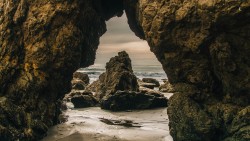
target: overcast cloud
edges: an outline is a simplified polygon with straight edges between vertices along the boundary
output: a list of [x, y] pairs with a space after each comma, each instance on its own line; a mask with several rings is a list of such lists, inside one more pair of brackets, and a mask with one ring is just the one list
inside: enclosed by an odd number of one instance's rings
[[101, 38], [100, 44], [98, 49], [97, 51], [95, 64], [101, 65], [105, 65], [109, 60], [111, 57], [116, 56], [119, 51], [121, 51], [125, 50], [129, 55], [132, 61], [132, 65], [160, 65], [155, 56], [150, 50], [148, 45], [147, 42], [140, 39], [131, 31], [127, 23], [127, 20], [125, 14], [120, 18], [116, 17], [115, 17], [111, 19], [107, 22], [107, 31]]

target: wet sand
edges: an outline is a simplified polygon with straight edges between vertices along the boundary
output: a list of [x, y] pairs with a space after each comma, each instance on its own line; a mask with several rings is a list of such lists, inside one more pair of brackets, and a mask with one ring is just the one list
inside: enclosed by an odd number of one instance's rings
[[[57, 125], [53, 127], [48, 131], [48, 135], [41, 141], [172, 141], [172, 138], [169, 133], [168, 121], [167, 112], [167, 108], [162, 108], [146, 110], [137, 110], [122, 112], [112, 112], [100, 109], [99, 107], [90, 107], [92, 108], [73, 109], [69, 109], [63, 114], [68, 117], [68, 121], [64, 123]], [[165, 95], [168, 97], [171, 95]]]

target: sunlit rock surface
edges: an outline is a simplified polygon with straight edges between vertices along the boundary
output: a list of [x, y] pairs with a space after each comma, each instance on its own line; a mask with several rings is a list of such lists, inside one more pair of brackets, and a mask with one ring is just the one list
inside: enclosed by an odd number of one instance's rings
[[[120, 1], [115, 1], [110, 0], [105, 3], [101, 0], [89, 0], [79, 1], [75, 0], [71, 1], [67, 0], [1, 0], [0, 3], [0, 140], [36, 140], [44, 136], [48, 128], [58, 122], [60, 100], [70, 89], [70, 82], [72, 79], [72, 74], [80, 67], [86, 67], [94, 63], [95, 53], [99, 43], [99, 38], [106, 30], [105, 21], [113, 16], [122, 14], [123, 7]], [[109, 5], [113, 2], [113, 6]]]
[[167, 0], [109, 0], [86, 0], [82, 1], [72, 0], [34, 0], [1, 0], [0, 5], [0, 140], [35, 140], [42, 137], [50, 126], [58, 122], [60, 100], [69, 90], [73, 72], [80, 67], [85, 67], [93, 63], [100, 36], [106, 31], [105, 21], [116, 15], [120, 16], [125, 8], [130, 27], [140, 39], [146, 39], [168, 76], [170, 82], [178, 92], [170, 99], [168, 112], [170, 121], [170, 130], [174, 140], [223, 140], [227, 141], [236, 140], [249, 141], [250, 119], [249, 113], [250, 87], [249, 77], [250, 71], [249, 65], [250, 61], [250, 1], [246, 0]]
[[250, 71], [249, 67], [250, 59], [250, 1], [244, 0], [198, 0], [194, 1], [186, 0], [137, 0], [139, 1], [128, 0], [125, 4], [125, 8], [131, 29], [141, 38], [145, 38], [148, 42], [152, 51], [161, 63], [168, 76], [170, 82], [178, 92], [170, 99], [168, 111], [170, 122], [170, 132], [174, 139], [179, 141], [184, 140], [200, 140], [204, 141], [219, 140], [224, 140], [228, 141], [235, 140], [246, 141], [250, 139], [250, 113], [249, 108], [250, 102], [250, 86], [249, 77]]
[[99, 82], [95, 83], [99, 85], [97, 85], [96, 97], [100, 100], [105, 97], [107, 97], [114, 94], [119, 90], [124, 91], [124, 90], [131, 91], [139, 91], [139, 87], [136, 76], [134, 74], [132, 68], [131, 59], [130, 59], [128, 54], [124, 51], [120, 51], [117, 56], [111, 58], [106, 64], [106, 71], [99, 76]]

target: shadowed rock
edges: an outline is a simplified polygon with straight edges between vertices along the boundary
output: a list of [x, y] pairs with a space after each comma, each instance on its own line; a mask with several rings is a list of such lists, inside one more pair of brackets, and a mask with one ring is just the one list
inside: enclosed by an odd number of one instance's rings
[[175, 91], [174, 87], [172, 86], [168, 80], [165, 80], [163, 85], [162, 83], [159, 88], [159, 91], [163, 92], [174, 93]]
[[[156, 56], [161, 63], [168, 77], [169, 81], [179, 93], [174, 94], [170, 100], [168, 109], [170, 132], [174, 140], [181, 141], [191, 140], [200, 141], [206, 141], [217, 140], [222, 141], [237, 140], [244, 141], [249, 140], [249, 134], [244, 134], [250, 131], [250, 122], [246, 120], [238, 120], [239, 116], [247, 120], [250, 112], [246, 110], [250, 103], [250, 81], [249, 77], [250, 71], [249, 67], [250, 57], [250, 0], [231, 1], [219, 0], [214, 1], [210, 0], [199, 0], [195, 1], [185, 0], [140, 0], [136, 1], [132, 0], [126, 0], [124, 5], [130, 27], [134, 31], [136, 35], [147, 40], [151, 50]], [[243, 117], [242, 111], [246, 112]], [[228, 115], [236, 115], [233, 117]], [[238, 125], [235, 124], [237, 120]]]
[[101, 100], [101, 108], [114, 111], [118, 111], [136, 109], [146, 109], [160, 107], [166, 107], [168, 101], [166, 97], [162, 96], [160, 97], [152, 95], [129, 91], [117, 91], [115, 94], [107, 96]]
[[96, 106], [98, 105], [98, 101], [96, 100], [91, 92], [86, 91], [72, 90], [69, 94], [65, 95], [64, 100], [65, 101], [74, 103], [73, 104], [75, 109], [76, 108], [80, 108], [91, 107]]
[[[72, 79], [72, 74], [80, 67], [86, 67], [94, 63], [95, 53], [99, 43], [99, 38], [106, 30], [105, 20], [117, 15], [122, 15], [123, 11], [123, 5], [121, 0], [108, 0], [106, 4], [101, 0], [67, 1], [69, 0], [14, 0], [1, 0], [0, 3], [0, 97], [4, 97], [5, 101], [9, 106], [0, 105], [0, 140], [39, 140], [45, 135], [47, 128], [59, 122], [58, 117], [60, 113], [60, 100], [69, 92], [71, 87], [70, 82]], [[18, 107], [16, 112], [12, 112], [14, 107]], [[108, 3], [116, 4], [111, 6]]]
[[153, 78], [143, 78], [142, 81], [143, 82], [155, 84], [156, 87], [159, 87], [160, 85], [159, 81]]
[[78, 79], [83, 81], [86, 85], [89, 84], [90, 79], [89, 78], [88, 74], [87, 74], [80, 72], [74, 72], [73, 75], [73, 79]]

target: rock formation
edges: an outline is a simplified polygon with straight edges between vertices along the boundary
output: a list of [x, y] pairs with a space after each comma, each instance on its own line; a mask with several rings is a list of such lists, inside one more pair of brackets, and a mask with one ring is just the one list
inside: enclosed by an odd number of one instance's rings
[[174, 88], [170, 83], [168, 80], [165, 80], [163, 84], [160, 85], [159, 90], [160, 91], [162, 92], [173, 93], [175, 92]]
[[128, 22], [135, 34], [149, 43], [151, 51], [155, 54], [157, 58], [161, 63], [168, 76], [170, 82], [180, 92], [173, 95], [169, 102], [168, 112], [170, 123], [170, 131], [175, 141], [182, 141], [191, 140], [200, 141], [223, 140], [228, 141], [235, 140], [246, 141], [250, 139], [249, 135], [250, 129], [250, 106], [250, 80], [249, 76], [250, 72], [250, 57], [250, 1], [244, 0], [198, 0], [194, 1], [186, 0], [140, 0], [136, 1], [132, 0], [127, 0], [125, 3], [125, 10], [129, 21]]
[[116, 15], [121, 15], [123, 11], [122, 0], [107, 0], [104, 4], [104, 0], [88, 0], [80, 1], [74, 0], [70, 1], [66, 0], [14, 0], [1, 0], [0, 3], [0, 140], [37, 140], [45, 135], [47, 128], [59, 122], [58, 121], [60, 102], [64, 95], [70, 91], [70, 82], [72, 78], [72, 74], [80, 67], [86, 67], [94, 63], [95, 53], [99, 43], [99, 38], [106, 30], [105, 21]]
[[88, 85], [90, 80], [88, 74], [87, 74], [80, 72], [74, 72], [73, 75], [73, 80], [76, 79], [78, 79], [85, 83], [87, 85]]
[[123, 51], [118, 53], [118, 56], [112, 57], [108, 63], [106, 65], [106, 72], [105, 72], [99, 76], [99, 82], [96, 82], [97, 85], [99, 83], [96, 93], [97, 98], [100, 100], [104, 97], [107, 96], [111, 95], [115, 93], [119, 90], [124, 91], [124, 90], [131, 91], [138, 91], [139, 89], [136, 76], [133, 73], [131, 62], [131, 61], [128, 55], [125, 51]]
[[97, 106], [98, 102], [94, 97], [92, 93], [90, 92], [80, 92], [80, 93], [73, 95], [70, 99], [70, 100], [73, 104], [75, 109], [76, 108], [81, 108], [90, 107]]
[[128, 91], [117, 91], [115, 94], [107, 96], [108, 97], [103, 98], [100, 104], [101, 106], [101, 108], [114, 111], [128, 110], [135, 109], [146, 109], [160, 107], [166, 107], [167, 105], [168, 99], [165, 97], [161, 95], [148, 94], [136, 92]]
[[33, 1], [23, 0], [1, 0], [0, 5], [0, 140], [36, 140], [44, 136], [48, 128], [58, 122], [60, 101], [70, 89], [70, 83], [73, 73], [80, 67], [86, 67], [93, 63], [100, 36], [106, 31], [105, 21], [116, 15], [120, 16], [125, 8], [131, 30], [139, 37], [146, 40], [167, 74], [170, 82], [174, 87], [178, 87], [178, 92], [170, 99], [168, 111], [171, 135], [177, 141], [188, 140], [222, 140], [226, 141], [237, 140], [245, 141], [249, 140], [250, 121], [250, 86], [249, 77], [250, 71], [249, 67], [250, 57], [250, 0], [244, 0], [160, 0], [70, 0], [37, 0]]

